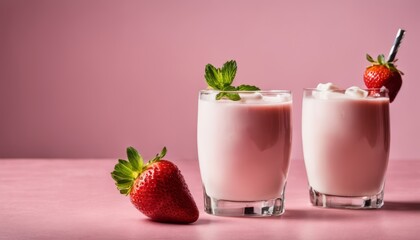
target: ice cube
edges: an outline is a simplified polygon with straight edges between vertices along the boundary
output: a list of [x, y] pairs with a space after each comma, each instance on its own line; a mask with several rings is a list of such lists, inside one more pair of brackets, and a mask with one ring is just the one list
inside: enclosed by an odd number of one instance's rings
[[356, 86], [353, 86], [346, 89], [345, 94], [347, 96], [358, 98], [364, 98], [368, 96], [368, 91], [362, 89]]

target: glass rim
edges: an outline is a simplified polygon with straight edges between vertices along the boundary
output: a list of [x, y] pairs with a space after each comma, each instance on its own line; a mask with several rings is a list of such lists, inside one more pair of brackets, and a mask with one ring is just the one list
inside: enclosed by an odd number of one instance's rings
[[292, 94], [292, 91], [290, 90], [262, 90], [242, 91], [244, 90], [238, 91], [231, 91], [233, 90], [227, 91], [212, 89], [206, 89], [204, 90], [199, 90], [199, 93], [218, 93], [222, 92], [231, 93], [264, 93], [285, 94]]
[[[346, 89], [348, 88], [343, 88], [327, 90], [322, 90], [315, 88], [303, 88], [304, 91], [313, 91], [322, 92], [326, 91], [333, 92], [340, 92], [348, 90]], [[359, 88], [362, 90], [367, 91], [371, 91], [380, 92], [389, 93], [389, 91], [388, 89], [383, 87], [384, 88]]]

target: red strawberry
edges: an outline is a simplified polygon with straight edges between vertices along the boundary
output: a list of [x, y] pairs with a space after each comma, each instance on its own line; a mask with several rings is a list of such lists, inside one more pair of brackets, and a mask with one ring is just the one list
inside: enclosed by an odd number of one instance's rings
[[118, 164], [115, 165], [115, 170], [111, 173], [112, 177], [116, 182], [116, 185], [121, 194], [130, 195], [131, 201], [136, 208], [145, 215], [156, 221], [162, 222], [179, 223], [190, 223], [194, 222], [198, 219], [199, 213], [196, 204], [180, 171], [175, 164], [166, 160], [160, 160], [166, 155], [166, 148], [164, 147], [161, 153], [144, 165], [143, 160], [139, 153], [134, 148], [130, 147], [127, 150], [128, 161], [120, 159]]
[[385, 61], [384, 55], [379, 55], [376, 62], [371, 56], [367, 54], [367, 60], [373, 64], [365, 70], [364, 76], [364, 80], [366, 87], [371, 88], [377, 88], [386, 87], [389, 92], [390, 102], [393, 102], [400, 89], [402, 85], [402, 80], [401, 76], [403, 73], [397, 69], [395, 62], [398, 60], [390, 61]]

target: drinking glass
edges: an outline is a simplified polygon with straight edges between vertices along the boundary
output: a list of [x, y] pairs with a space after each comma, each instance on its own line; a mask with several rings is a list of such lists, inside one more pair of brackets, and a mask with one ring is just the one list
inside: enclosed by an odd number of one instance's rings
[[389, 99], [387, 89], [366, 89], [366, 96], [362, 97], [349, 96], [344, 94], [345, 90], [321, 91], [314, 89], [304, 89], [302, 109], [302, 133], [304, 160], [309, 184], [310, 201], [313, 205], [331, 208], [354, 208], [358, 209], [369, 208], [381, 208], [384, 202], [384, 189], [385, 177], [388, 163], [390, 144], [390, 132]]
[[[292, 135], [292, 124], [291, 120], [292, 106], [292, 93], [286, 90], [223, 92], [212, 90], [203, 90], [199, 92], [197, 141], [200, 171], [203, 185], [205, 211], [210, 214], [225, 216], [272, 216], [281, 215], [284, 211], [284, 194], [289, 167]], [[236, 101], [225, 98], [216, 101], [217, 94], [238, 94], [241, 99]]]

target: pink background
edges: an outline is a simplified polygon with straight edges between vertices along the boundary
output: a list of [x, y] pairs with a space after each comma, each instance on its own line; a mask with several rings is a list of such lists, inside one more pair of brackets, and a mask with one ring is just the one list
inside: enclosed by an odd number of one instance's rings
[[162, 1], [48, 0], [0, 0], [0, 157], [56, 157], [60, 158], [125, 157], [125, 146], [134, 145], [147, 157], [157, 153], [163, 145], [167, 145], [171, 157], [195, 159], [197, 155], [196, 146], [196, 123], [198, 91], [206, 87], [203, 76], [205, 64], [212, 63], [219, 66], [227, 60], [236, 59], [239, 65], [236, 83], [255, 84], [264, 89], [291, 89], [294, 95], [294, 134], [292, 158], [302, 158], [301, 134], [300, 127], [302, 87], [315, 87], [318, 82], [332, 81], [344, 87], [355, 85], [362, 86], [362, 74], [366, 65], [365, 54], [387, 54], [399, 27], [406, 29], [407, 33], [398, 55], [400, 69], [405, 73], [402, 91], [391, 107], [392, 146], [391, 159], [418, 159], [420, 155], [418, 142], [420, 117], [418, 96], [415, 92], [419, 85], [420, 1], [222, 1]]

